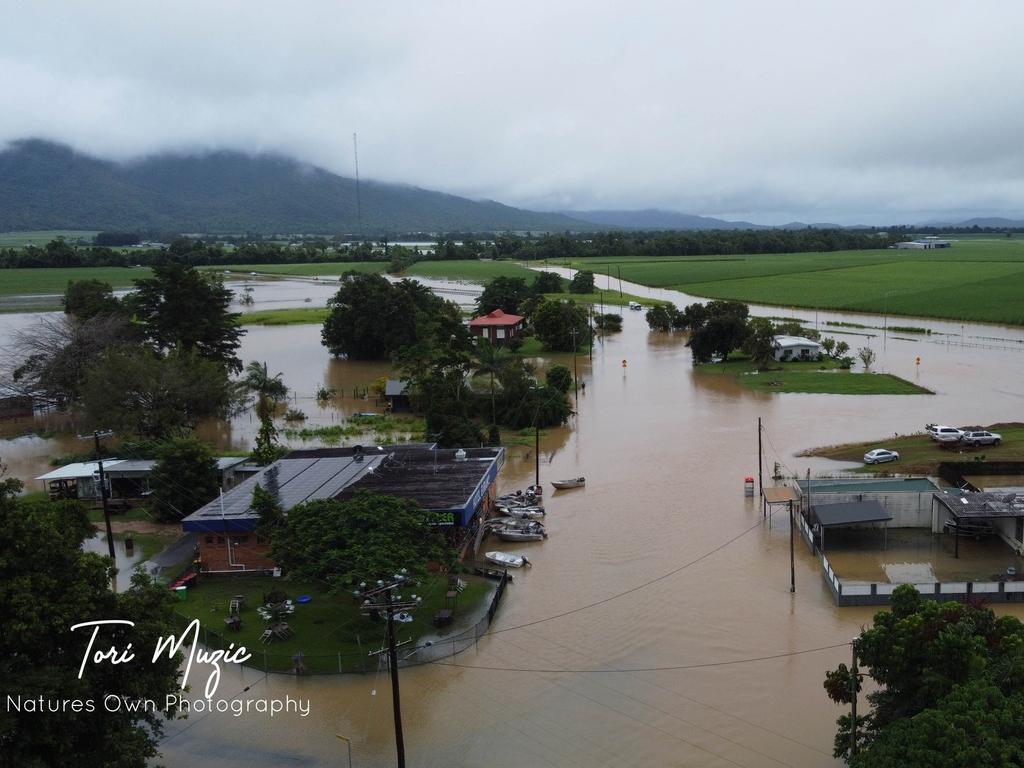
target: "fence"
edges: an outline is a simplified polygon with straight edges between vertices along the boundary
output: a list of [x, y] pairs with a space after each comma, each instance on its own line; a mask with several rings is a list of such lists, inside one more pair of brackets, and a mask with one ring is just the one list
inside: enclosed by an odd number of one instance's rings
[[[817, 550], [813, 532], [802, 514], [797, 516], [798, 528], [812, 552], [821, 558], [822, 574], [837, 605], [841, 606], [888, 605], [891, 601], [892, 592], [901, 584], [891, 583], [844, 583], [834, 571], [826, 556]], [[990, 602], [1024, 602], [1024, 581], [989, 581], [985, 582], [925, 582], [912, 584], [923, 597], [942, 601], [963, 600], [969, 597], [982, 598]]]
[[[243, 665], [267, 672], [290, 674], [371, 674], [387, 667], [387, 653], [356, 653], [308, 654], [298, 650], [286, 653], [276, 652], [263, 648], [246, 648], [251, 657]], [[474, 646], [480, 638], [486, 634], [493, 620], [510, 579], [507, 571], [502, 574], [485, 614], [471, 627], [452, 636], [420, 641], [398, 648], [398, 666], [404, 667], [430, 663], [453, 656]], [[201, 625], [197, 637], [200, 644], [214, 650], [225, 649], [233, 643], [237, 648], [237, 641]], [[182, 632], [193, 619], [174, 612], [174, 620]]]

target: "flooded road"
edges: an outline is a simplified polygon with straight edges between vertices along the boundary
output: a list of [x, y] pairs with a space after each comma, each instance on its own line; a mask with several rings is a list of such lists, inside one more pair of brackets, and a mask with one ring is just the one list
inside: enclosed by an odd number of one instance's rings
[[[783, 517], [764, 525], [759, 505], [743, 496], [743, 477], [757, 474], [757, 418], [765, 421], [767, 461], [794, 473], [831, 471], [845, 464], [794, 456], [806, 447], [917, 431], [927, 422], [975, 424], [1022, 420], [1022, 388], [1024, 335], [1021, 330], [914, 320], [934, 333], [922, 338], [840, 336], [855, 349], [868, 341], [878, 354], [876, 369], [894, 372], [938, 392], [933, 396], [850, 396], [763, 393], [745, 389], [728, 377], [694, 373], [683, 335], [649, 333], [642, 312], [624, 311], [624, 331], [596, 343], [592, 358], [577, 359], [586, 388], [570, 426], [549, 431], [542, 443], [541, 481], [585, 475], [586, 488], [548, 495], [547, 542], [502, 547], [527, 553], [535, 566], [517, 576], [491, 630], [475, 649], [438, 664], [401, 671], [407, 762], [423, 766], [796, 766], [810, 768], [839, 765], [830, 757], [835, 718], [843, 712], [827, 699], [821, 686], [825, 670], [848, 660], [848, 644], [875, 609], [835, 608], [815, 561], [803, 546], [796, 547], [796, 594], [789, 593], [789, 525]], [[345, 745], [335, 734], [352, 738], [354, 766], [394, 765], [390, 694], [386, 676], [290, 679], [232, 667], [224, 672], [219, 694], [226, 698], [309, 697], [311, 716], [204, 714], [169, 725], [163, 751], [167, 766], [345, 766]], [[324, 382], [347, 387], [384, 375], [385, 366], [330, 361], [315, 325], [249, 329], [241, 357], [266, 361], [302, 397]], [[532, 448], [514, 448], [499, 481], [504, 489], [532, 482]], [[222, 445], [243, 445], [253, 429], [242, 417], [217, 435]], [[882, 325], [884, 318], [821, 312], [817, 320]], [[813, 318], [814, 312], [773, 308], [758, 313]], [[963, 333], [963, 344], [934, 343], [940, 333]], [[341, 402], [316, 414], [325, 419], [357, 404]], [[657, 296], [683, 304], [688, 300], [657, 291]]]

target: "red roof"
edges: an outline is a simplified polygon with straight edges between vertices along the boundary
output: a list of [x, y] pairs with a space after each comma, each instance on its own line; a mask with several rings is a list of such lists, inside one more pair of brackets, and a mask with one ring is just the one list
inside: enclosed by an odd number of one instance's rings
[[496, 309], [484, 316], [472, 319], [469, 324], [471, 327], [492, 326], [513, 326], [524, 320], [524, 317], [506, 313], [500, 309]]

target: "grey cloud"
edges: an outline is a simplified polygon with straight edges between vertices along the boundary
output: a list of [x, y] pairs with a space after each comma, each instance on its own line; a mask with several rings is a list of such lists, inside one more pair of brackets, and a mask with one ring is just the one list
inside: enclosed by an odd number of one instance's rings
[[1024, 106], [1017, 97], [1024, 84], [1017, 43], [1024, 28], [1024, 9], [1014, 3], [904, 2], [819, 3], [705, 2], [305, 3], [185, 2], [171, 3], [5, 4], [0, 32], [0, 141], [38, 135], [119, 160], [166, 149], [274, 150], [351, 175], [351, 132], [359, 131], [361, 171], [367, 176], [527, 206], [559, 208], [659, 207], [755, 220], [897, 221], [956, 212], [1024, 215]]

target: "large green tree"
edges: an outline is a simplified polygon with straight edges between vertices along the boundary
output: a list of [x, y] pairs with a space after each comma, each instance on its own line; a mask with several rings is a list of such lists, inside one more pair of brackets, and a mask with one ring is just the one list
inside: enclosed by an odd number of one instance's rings
[[531, 287], [534, 294], [540, 295], [552, 293], [560, 293], [564, 292], [562, 279], [557, 273], [551, 272], [543, 271], [538, 273]]
[[279, 529], [271, 544], [274, 560], [295, 577], [321, 580], [342, 589], [354, 581], [384, 579], [402, 568], [421, 573], [429, 560], [449, 563], [454, 555], [437, 528], [430, 525], [426, 512], [409, 500], [364, 492], [349, 500], [317, 500], [298, 505], [288, 512], [286, 525]]
[[[0, 719], [0, 764], [28, 768], [74, 765], [114, 768], [144, 768], [157, 757], [164, 719], [175, 716], [175, 709], [164, 709], [165, 697], [178, 689], [180, 656], [152, 661], [145, 649], [153, 649], [158, 638], [174, 633], [171, 594], [141, 574], [133, 578], [130, 589], [117, 594], [110, 590], [111, 565], [109, 558], [83, 551], [81, 542], [94, 533], [85, 510], [76, 504], [29, 501], [18, 498], [19, 481], [0, 481], [0, 612], [3, 630], [0, 634]], [[107, 625], [97, 639], [97, 649], [132, 644], [138, 651], [136, 660], [122, 665], [88, 664], [81, 679], [77, 677], [92, 629], [69, 630], [76, 623], [110, 619], [133, 621], [136, 625]], [[24, 700], [93, 700], [95, 712], [20, 712], [9, 706], [8, 697]], [[158, 711], [141, 708], [108, 713], [102, 704], [107, 695], [157, 701]]]
[[698, 363], [706, 363], [716, 356], [726, 359], [732, 351], [742, 347], [750, 332], [748, 324], [749, 308], [741, 302], [715, 300], [703, 305], [689, 305], [684, 312], [690, 332], [690, 337], [687, 344], [691, 349], [694, 361]]
[[595, 292], [595, 282], [594, 273], [589, 270], [578, 270], [575, 274], [570, 282], [569, 289], [570, 293], [583, 294], [589, 294]]
[[96, 359], [87, 374], [81, 389], [81, 402], [87, 423], [93, 427], [114, 429], [120, 432], [155, 438], [163, 438], [194, 427], [203, 418], [224, 416], [235, 404], [235, 394], [224, 367], [201, 356], [195, 351], [173, 350], [164, 358], [146, 347], [111, 347]]
[[771, 321], [765, 318], [752, 318], [748, 324], [749, 333], [743, 344], [743, 352], [760, 368], [765, 368], [774, 360], [775, 350], [775, 340], [776, 330]]
[[171, 439], [160, 445], [157, 451], [157, 462], [150, 476], [150, 483], [156, 513], [164, 522], [177, 522], [217, 497], [220, 490], [219, 477], [216, 460], [206, 444], [191, 435]]
[[[891, 610], [876, 613], [872, 627], [863, 631], [857, 641], [858, 658], [878, 687], [866, 695], [871, 710], [858, 718], [859, 752], [850, 762], [857, 768], [897, 765], [907, 768], [924, 768], [938, 765], [1018, 765], [1024, 750], [1024, 731], [1019, 727], [1024, 709], [1024, 625], [1014, 616], [997, 617], [991, 609], [977, 602], [940, 602], [924, 599], [912, 585], [902, 585], [894, 591]], [[827, 673], [824, 685], [829, 697], [844, 706], [851, 701], [852, 671], [844, 664]], [[849, 755], [850, 715], [839, 717], [835, 745], [836, 757]], [[948, 738], [935, 738], [945, 728]], [[999, 762], [1006, 756], [1017, 756], [1008, 762]], [[965, 761], [954, 761], [959, 754]]]
[[523, 278], [499, 276], [487, 283], [477, 300], [477, 312], [482, 315], [498, 309], [510, 314], [522, 314], [521, 310], [523, 302], [534, 293]]
[[94, 279], [69, 281], [62, 302], [66, 314], [72, 315], [80, 320], [86, 320], [98, 315], [123, 314], [124, 308], [120, 301], [114, 296], [112, 286], [108, 283]]
[[126, 297], [126, 303], [141, 323], [147, 340], [158, 350], [165, 351], [177, 348], [196, 352], [199, 356], [217, 363], [236, 373], [241, 371], [242, 364], [236, 353], [244, 330], [238, 326], [239, 315], [229, 311], [233, 295], [216, 274], [201, 272], [190, 266], [175, 261], [153, 266], [153, 278], [135, 280], [136, 290]]
[[322, 341], [332, 355], [358, 359], [388, 359], [405, 347], [422, 343], [454, 344], [468, 349], [469, 335], [461, 320], [461, 313], [456, 304], [441, 299], [417, 281], [407, 280], [391, 283], [380, 275], [350, 272], [344, 275], [338, 293], [327, 303], [331, 311], [322, 328]]
[[464, 447], [480, 445], [483, 441], [478, 424], [473, 420], [473, 399], [467, 383], [467, 376], [475, 368], [471, 352], [456, 344], [438, 346], [420, 345], [404, 348], [397, 358], [402, 378], [408, 382], [413, 405], [425, 416], [428, 437], [445, 447]]
[[590, 337], [588, 320], [586, 311], [572, 300], [564, 301], [542, 301], [533, 313], [533, 323], [536, 336], [547, 351], [572, 351], [577, 350], [589, 341]]

